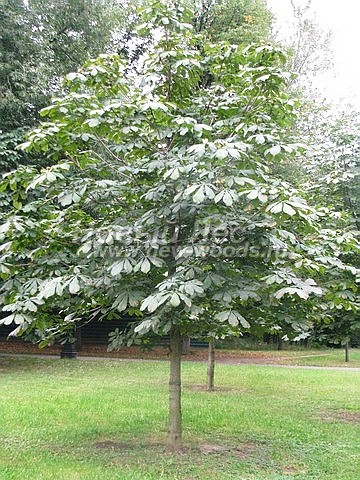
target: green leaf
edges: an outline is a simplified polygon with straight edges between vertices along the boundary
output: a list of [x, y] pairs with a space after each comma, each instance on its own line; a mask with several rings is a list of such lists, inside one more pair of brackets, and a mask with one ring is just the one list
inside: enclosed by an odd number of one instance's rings
[[243, 327], [243, 328], [248, 329], [249, 329], [251, 325], [250, 324], [244, 317], [239, 314], [238, 317], [238, 318], [240, 322]]
[[91, 119], [87, 122], [89, 126], [89, 127], [93, 128], [99, 125], [100, 121], [99, 122], [99, 118], [93, 118]]
[[[119, 261], [121, 262], [116, 262], [116, 263], [112, 265], [110, 272], [112, 276], [115, 276], [119, 274], [123, 271], [123, 261]], [[90, 248], [89, 249], [90, 251], [91, 245], [88, 244]]]
[[151, 266], [149, 260], [146, 258], [145, 257], [141, 263], [140, 269], [142, 273], [148, 273], [150, 270]]
[[12, 314], [4, 318], [0, 319], [0, 325], [9, 325], [14, 322], [15, 316], [16, 315]]
[[72, 294], [77, 294], [80, 290], [80, 285], [78, 280], [77, 277], [75, 277], [70, 281], [69, 286], [69, 292]]
[[67, 74], [65, 78], [70, 81], [74, 80], [77, 76], [77, 73], [75, 72], [69, 72], [71, 73]]
[[249, 192], [247, 196], [248, 199], [253, 200], [257, 198], [259, 193], [258, 190], [253, 190]]
[[229, 153], [227, 149], [223, 148], [221, 148], [217, 150], [215, 155], [216, 157], [217, 158], [221, 160], [227, 158]]
[[180, 305], [180, 299], [178, 295], [179, 294], [173, 293], [170, 299], [170, 304], [174, 307], [176, 307]]
[[225, 191], [223, 196], [222, 199], [222, 200], [226, 206], [231, 206], [233, 203], [233, 199], [231, 194], [227, 191]]
[[45, 283], [45, 288], [43, 284], [40, 294], [41, 293], [42, 298], [48, 298], [56, 294], [56, 282], [53, 280], [52, 280]]
[[205, 198], [204, 191], [203, 185], [202, 187], [201, 185], [193, 196], [192, 198], [194, 202], [194, 203], [199, 204], [203, 202]]
[[271, 212], [272, 213], [278, 213], [282, 212], [283, 208], [283, 206], [282, 202], [278, 202], [273, 204], [272, 204], [267, 207], [267, 210]]
[[296, 211], [290, 205], [285, 202], [283, 202], [283, 212], [291, 216], [295, 215], [296, 213]]
[[279, 145], [275, 145], [277, 146], [274, 146], [267, 151], [267, 153], [269, 153], [273, 156], [274, 156], [278, 155], [281, 151], [281, 146]]
[[118, 296], [113, 305], [114, 309], [115, 307], [119, 312], [126, 310], [128, 303], [128, 295], [126, 291]]
[[264, 135], [260, 134], [257, 135], [256, 134], [254, 138], [256, 143], [261, 145], [265, 143], [266, 139], [265, 139]]
[[59, 201], [62, 206], [66, 206], [71, 204], [73, 201], [73, 194], [71, 193], [67, 193], [65, 194], [61, 194], [59, 197]]

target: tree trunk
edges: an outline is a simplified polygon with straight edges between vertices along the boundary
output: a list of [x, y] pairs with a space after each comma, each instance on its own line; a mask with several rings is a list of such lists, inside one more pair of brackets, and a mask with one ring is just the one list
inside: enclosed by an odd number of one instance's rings
[[174, 326], [170, 332], [170, 369], [169, 392], [169, 415], [168, 422], [167, 445], [169, 449], [176, 450], [181, 447], [182, 437], [182, 426], [181, 403], [181, 365], [182, 343], [182, 339], [178, 328]]
[[280, 351], [283, 349], [283, 342], [282, 338], [280, 334], [277, 334], [277, 350]]
[[182, 342], [182, 354], [185, 355], [189, 354], [190, 348], [190, 340], [191, 340], [189, 336], [184, 336]]
[[209, 391], [213, 391], [214, 389], [214, 381], [215, 359], [215, 348], [214, 339], [210, 339], [209, 343], [208, 352], [208, 358], [207, 379], [207, 390]]
[[79, 353], [82, 349], [82, 333], [80, 325], [75, 327], [76, 343], [77, 350]]
[[75, 359], [77, 358], [77, 354], [76, 345], [73, 343], [69, 343], [67, 342], [62, 345], [62, 348], [60, 352], [60, 358], [63, 359]]
[[349, 343], [348, 340], [345, 344], [345, 362], [349, 362]]

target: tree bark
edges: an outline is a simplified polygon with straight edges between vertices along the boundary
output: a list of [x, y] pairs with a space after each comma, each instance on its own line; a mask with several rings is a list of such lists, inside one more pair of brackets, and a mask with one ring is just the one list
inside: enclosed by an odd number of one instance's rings
[[191, 340], [189, 336], [184, 336], [182, 342], [182, 354], [185, 355], [189, 354], [190, 348], [190, 340]]
[[345, 362], [349, 362], [349, 343], [348, 340], [345, 344]]
[[209, 343], [208, 352], [208, 358], [207, 379], [207, 390], [209, 391], [213, 391], [214, 389], [214, 381], [215, 359], [215, 348], [214, 339], [210, 339]]
[[76, 326], [75, 328], [76, 344], [77, 350], [78, 352], [82, 350], [82, 335], [81, 326]]
[[177, 450], [181, 447], [182, 441], [182, 426], [181, 403], [181, 365], [182, 343], [182, 339], [178, 327], [173, 327], [170, 333], [170, 369], [169, 392], [169, 415], [168, 422], [167, 445], [170, 450]]
[[283, 342], [282, 338], [280, 334], [277, 334], [277, 350], [280, 351], [283, 349]]

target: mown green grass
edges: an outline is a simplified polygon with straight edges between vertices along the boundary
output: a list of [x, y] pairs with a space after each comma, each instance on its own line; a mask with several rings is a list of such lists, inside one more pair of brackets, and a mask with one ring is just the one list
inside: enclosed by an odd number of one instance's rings
[[262, 358], [264, 364], [269, 360], [276, 359], [277, 363], [285, 365], [314, 366], [333, 367], [360, 368], [360, 348], [353, 348], [349, 349], [350, 362], [345, 362], [345, 350], [342, 348], [324, 348], [314, 349], [294, 347], [286, 345], [283, 350], [266, 350], [262, 349], [254, 350], [217, 350], [218, 354], [230, 354], [230, 358], [236, 357], [240, 359], [244, 357], [249, 359], [253, 358], [257, 359]]
[[298, 365], [307, 366], [307, 365], [331, 367], [345, 367], [349, 368], [360, 367], [360, 349], [349, 349], [349, 362], [345, 362], [345, 351], [342, 349], [329, 349], [325, 350], [299, 351], [291, 354], [291, 358], [286, 358], [288, 352], [283, 352], [284, 358], [284, 364]]
[[[206, 365], [189, 361], [183, 364], [183, 381], [184, 451], [178, 454], [170, 454], [163, 448], [166, 432], [168, 366], [166, 362], [132, 362], [111, 360], [81, 361], [0, 357], [0, 480], [96, 480], [221, 479], [282, 480], [289, 479], [354, 480], [359, 478], [360, 466], [358, 462], [360, 438], [359, 424], [355, 423], [360, 391], [358, 372], [276, 368], [263, 366], [217, 366], [216, 373], [217, 392], [209, 393], [202, 391]], [[236, 449], [218, 453], [203, 453], [198, 449], [203, 443]]]

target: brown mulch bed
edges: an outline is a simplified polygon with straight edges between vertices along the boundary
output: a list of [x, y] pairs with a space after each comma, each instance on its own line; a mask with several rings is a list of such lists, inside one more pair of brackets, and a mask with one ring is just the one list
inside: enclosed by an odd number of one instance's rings
[[[97, 345], [85, 344], [78, 353], [82, 356], [115, 358], [134, 359], [164, 360], [168, 359], [168, 351], [167, 347], [156, 347], [149, 351], [142, 350], [138, 347], [125, 347], [116, 352], [107, 352], [106, 345]], [[217, 350], [216, 355], [216, 362], [221, 363], [246, 364], [261, 364], [265, 363], [278, 364], [281, 362], [281, 356], [274, 356], [274, 352], [270, 352], [246, 351], [240, 351]], [[15, 354], [30, 354], [59, 355], [62, 347], [57, 345], [46, 347], [41, 349], [36, 345], [16, 339], [0, 341], [0, 353]], [[188, 354], [184, 355], [184, 359], [188, 361], [207, 361], [208, 353], [206, 348], [198, 348], [192, 347]]]
[[61, 349], [60, 346], [56, 346], [46, 347], [41, 349], [36, 345], [16, 339], [11, 339], [7, 340], [0, 340], [0, 353], [13, 354], [36, 354], [51, 355], [55, 355], [59, 354]]

